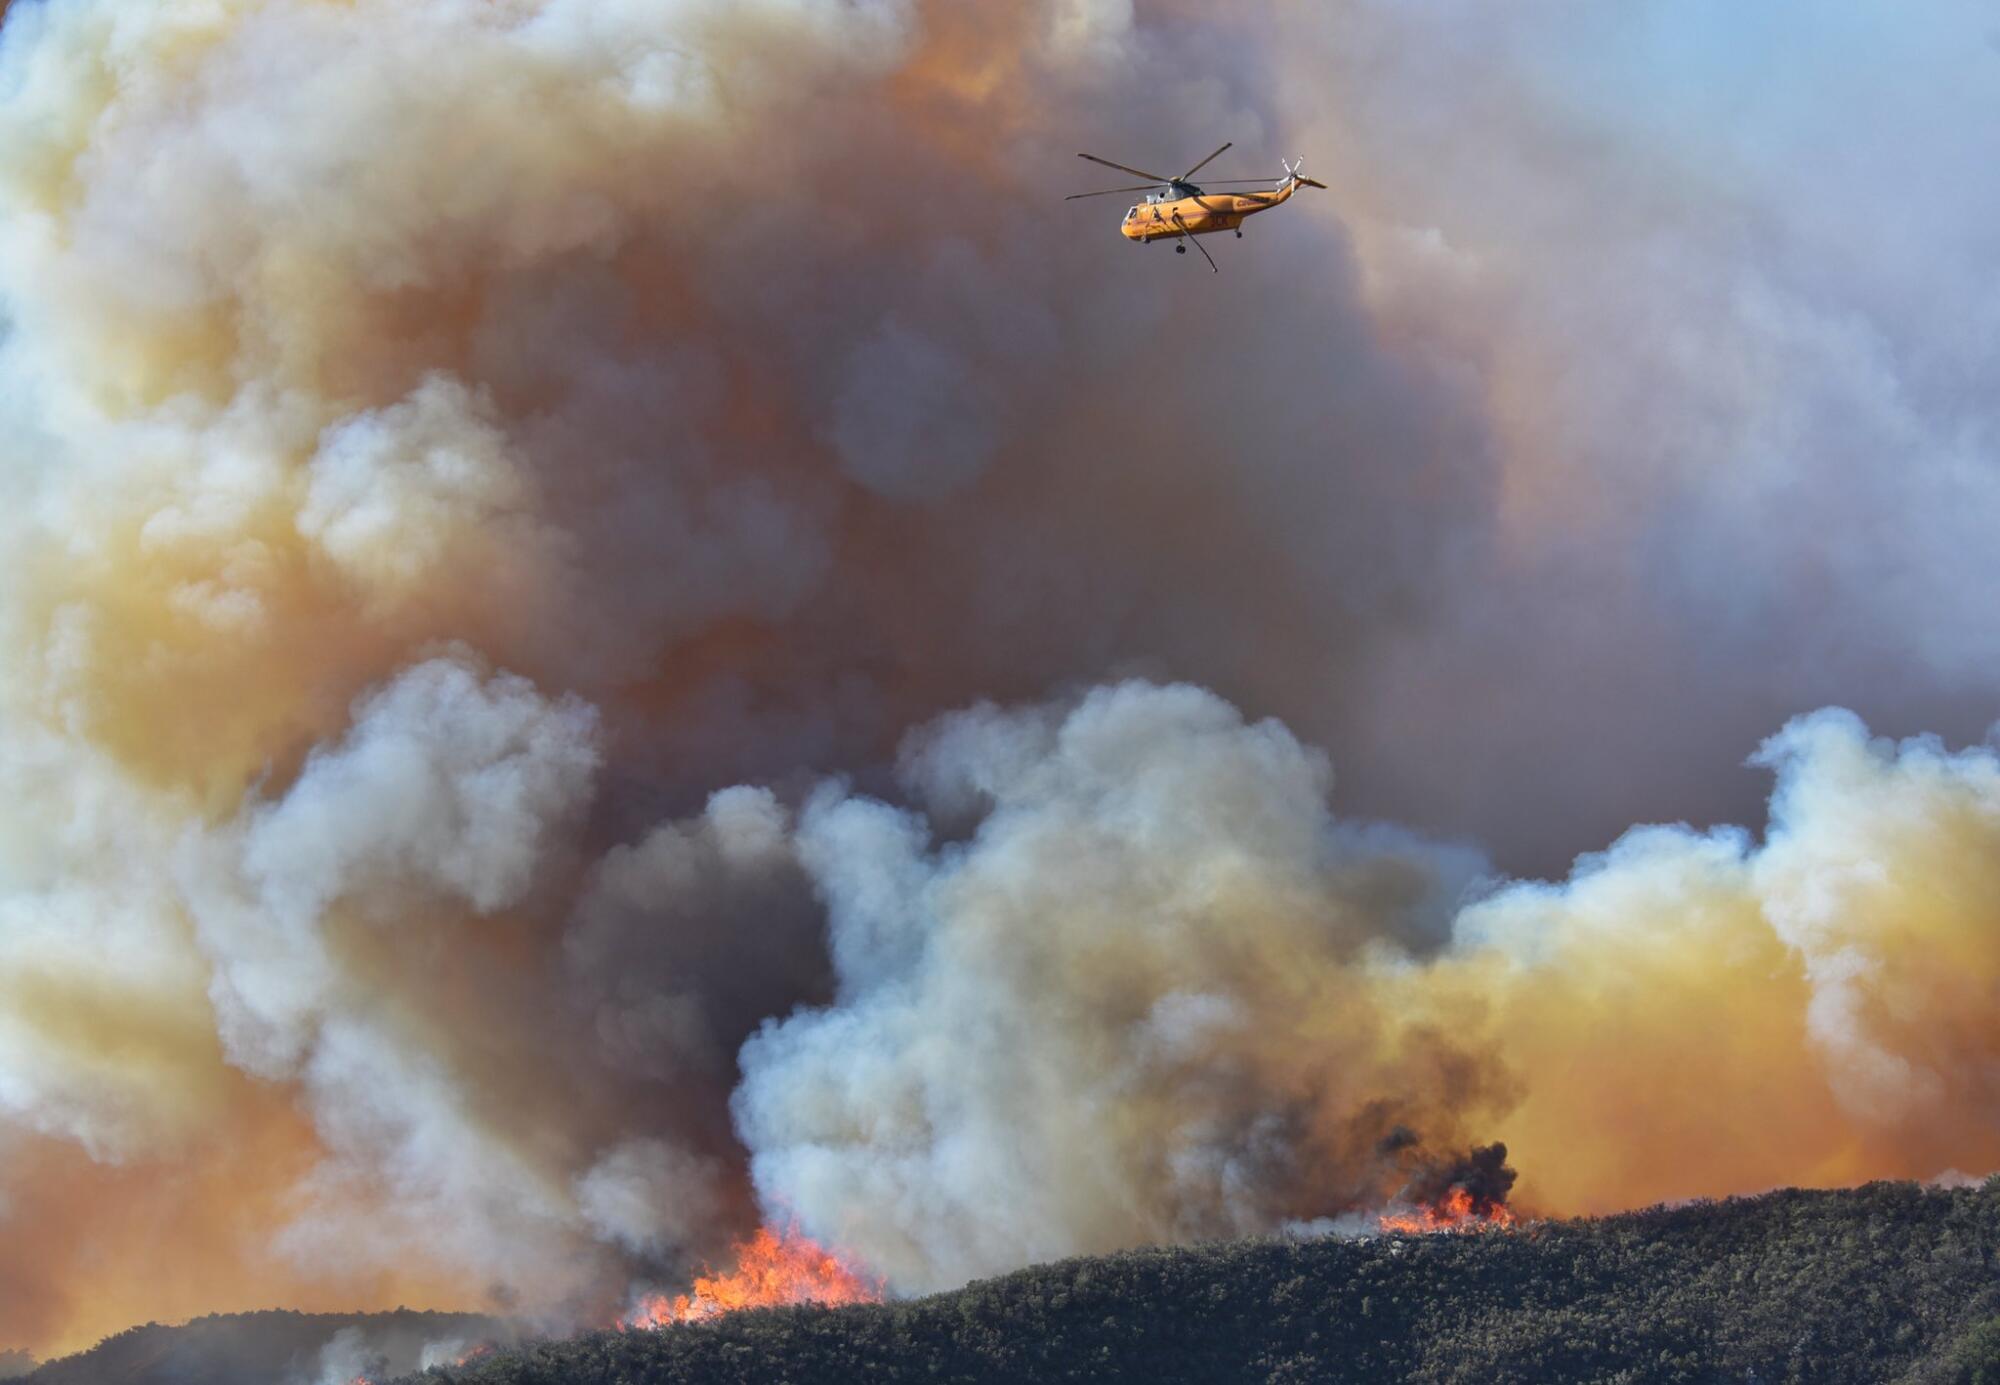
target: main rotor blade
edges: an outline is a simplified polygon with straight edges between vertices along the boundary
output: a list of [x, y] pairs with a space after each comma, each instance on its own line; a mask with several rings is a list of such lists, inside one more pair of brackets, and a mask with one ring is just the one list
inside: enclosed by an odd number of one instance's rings
[[1186, 182], [1196, 172], [1233, 145], [1233, 141], [1226, 143], [1187, 171], [1178, 181]]
[[1077, 157], [1138, 176], [1150, 179], [1156, 184], [1165, 185], [1171, 183], [1175, 180], [1114, 162], [1086, 153], [1079, 153]]
[[1068, 195], [1062, 200], [1075, 200], [1079, 198], [1084, 198], [1117, 193], [1127, 193], [1141, 191], [1149, 191], [1158, 184], [1147, 184], [1130, 187], [1112, 189]]

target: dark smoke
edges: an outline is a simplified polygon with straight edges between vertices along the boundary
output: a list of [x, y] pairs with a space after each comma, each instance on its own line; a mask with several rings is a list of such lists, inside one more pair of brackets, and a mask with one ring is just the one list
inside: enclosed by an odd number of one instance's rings
[[1442, 1205], [1454, 1190], [1462, 1190], [1468, 1195], [1473, 1216], [1490, 1216], [1495, 1210], [1506, 1206], [1518, 1173], [1506, 1164], [1508, 1150], [1503, 1142], [1482, 1146], [1474, 1146], [1463, 1155], [1421, 1161], [1398, 1196], [1405, 1201], [1428, 1208]]

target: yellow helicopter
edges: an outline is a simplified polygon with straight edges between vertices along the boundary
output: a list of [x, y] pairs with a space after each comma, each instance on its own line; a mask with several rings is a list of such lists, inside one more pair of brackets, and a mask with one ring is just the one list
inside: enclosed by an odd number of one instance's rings
[[[1178, 177], [1165, 177], [1082, 152], [1077, 157], [1150, 180], [1147, 184], [1069, 195], [1066, 200], [1138, 191], [1148, 193], [1144, 201], [1129, 208], [1120, 229], [1127, 239], [1141, 243], [1178, 237], [1195, 244], [1213, 272], [1218, 269], [1211, 255], [1194, 237], [1228, 230], [1241, 237], [1241, 223], [1249, 216], [1287, 202], [1300, 185], [1324, 189], [1326, 185], [1301, 174], [1302, 159], [1283, 164], [1284, 173], [1270, 193], [1213, 193], [1191, 181], [1194, 174], [1234, 145], [1229, 141]], [[1209, 183], [1208, 188], [1271, 182], [1266, 179], [1234, 179]], [[1176, 253], [1186, 253], [1186, 243], [1175, 245]]]

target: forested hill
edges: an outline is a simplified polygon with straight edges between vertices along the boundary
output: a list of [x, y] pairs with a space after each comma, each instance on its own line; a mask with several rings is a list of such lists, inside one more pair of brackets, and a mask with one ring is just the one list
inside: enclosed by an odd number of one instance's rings
[[604, 1333], [544, 1344], [420, 1378], [435, 1385], [662, 1385], [666, 1382], [1131, 1381], [1258, 1381], [1977, 1382], [2000, 1385], [2000, 1179], [1985, 1189], [1936, 1190], [1886, 1183], [1846, 1192], [1788, 1192], [1497, 1233], [1235, 1244], [1138, 1252], [1038, 1267], [919, 1301], [858, 1308], [763, 1310], [662, 1332]]
[[47, 1362], [13, 1385], [317, 1385], [331, 1373], [345, 1380], [370, 1369], [409, 1371], [420, 1365], [426, 1347], [498, 1340], [513, 1334], [508, 1324], [477, 1315], [400, 1311], [369, 1314], [310, 1314], [275, 1311], [210, 1316], [177, 1326], [149, 1324], [124, 1331], [79, 1354]]

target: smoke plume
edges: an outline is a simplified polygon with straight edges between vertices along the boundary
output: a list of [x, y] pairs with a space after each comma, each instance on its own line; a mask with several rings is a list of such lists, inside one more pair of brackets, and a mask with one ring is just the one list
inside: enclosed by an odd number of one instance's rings
[[[1805, 36], [1775, 11], [1641, 4], [1617, 23], [1557, 2], [1252, 6], [1228, 21], [1177, 0], [160, 0], [21, 0], [0, 29], [0, 1347], [55, 1354], [135, 1322], [247, 1307], [503, 1306], [555, 1324], [611, 1322], [635, 1290], [678, 1284], [763, 1220], [791, 1223], [907, 1292], [1066, 1253], [1271, 1230], [1376, 1207], [1472, 1149], [1471, 1179], [1549, 1214], [1767, 1187], [1994, 1168], [2000, 753], [1978, 741], [2000, 645], [1984, 612], [1996, 418], [1982, 370], [1993, 329], [1990, 45], [1970, 4], [1912, 17], [1876, 4]], [[1119, 241], [1076, 148], [1174, 172], [1228, 138], [1216, 177], [1263, 176], [1294, 153], [1327, 182], [1218, 247], [1222, 277]], [[1775, 725], [1752, 765], [1776, 780], [1763, 830], [1624, 823], [1754, 821], [1759, 785], [1737, 763]], [[1746, 36], [1801, 66], [1795, 85], [1731, 64]]]
[[1415, 1205], [1429, 1206], [1441, 1203], [1455, 1191], [1462, 1192], [1467, 1200], [1469, 1212], [1475, 1216], [1486, 1216], [1505, 1205], [1518, 1174], [1506, 1164], [1507, 1146], [1497, 1142], [1491, 1145], [1474, 1147], [1462, 1156], [1432, 1160], [1419, 1166], [1400, 1194]]

